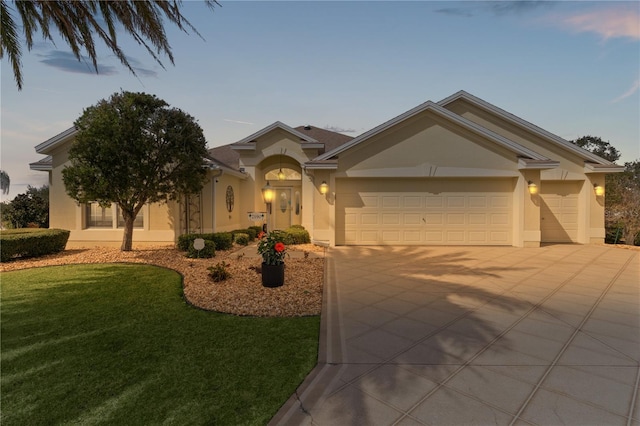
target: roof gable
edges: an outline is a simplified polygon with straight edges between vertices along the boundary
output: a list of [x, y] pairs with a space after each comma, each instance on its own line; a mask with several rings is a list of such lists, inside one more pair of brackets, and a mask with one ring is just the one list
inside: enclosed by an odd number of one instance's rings
[[444, 108], [458, 100], [463, 100], [487, 112], [496, 116], [517, 127], [525, 130], [547, 141], [564, 150], [579, 156], [586, 161], [604, 165], [612, 165], [614, 164], [570, 142], [527, 121], [463, 90], [461, 90], [437, 103]]
[[298, 138], [302, 144], [303, 143], [310, 144], [306, 147], [313, 148], [321, 148], [325, 146], [315, 139], [296, 130], [279, 121], [276, 121], [270, 125], [246, 137], [241, 140], [230, 145], [234, 149], [240, 150], [247, 149], [255, 149], [255, 143], [257, 139], [277, 129], [282, 130]]
[[368, 131], [346, 143], [326, 153], [315, 158], [310, 164], [326, 161], [368, 140], [381, 133], [394, 127], [406, 120], [426, 111], [430, 111], [441, 118], [483, 137], [514, 153], [516, 156], [523, 157], [535, 160], [549, 160], [548, 158], [534, 151], [504, 137], [456, 114], [431, 101], [428, 101]]

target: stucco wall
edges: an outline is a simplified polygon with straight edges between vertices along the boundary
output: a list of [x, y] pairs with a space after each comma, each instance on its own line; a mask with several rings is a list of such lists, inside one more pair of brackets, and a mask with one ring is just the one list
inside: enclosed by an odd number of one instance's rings
[[427, 110], [341, 154], [339, 163], [338, 176], [361, 177], [426, 177], [469, 176], [517, 176], [515, 154], [473, 133], [444, 121]]

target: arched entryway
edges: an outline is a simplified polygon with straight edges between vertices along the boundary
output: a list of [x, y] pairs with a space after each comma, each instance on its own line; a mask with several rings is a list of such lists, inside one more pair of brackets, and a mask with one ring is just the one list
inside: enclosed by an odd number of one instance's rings
[[272, 211], [269, 224], [268, 225], [269, 229], [284, 229], [288, 228], [292, 225], [300, 225], [302, 222], [302, 170], [299, 164], [289, 157], [279, 156], [267, 158], [262, 165], [262, 176], [264, 183], [269, 182], [270, 186], [274, 188], [275, 194], [272, 206]]

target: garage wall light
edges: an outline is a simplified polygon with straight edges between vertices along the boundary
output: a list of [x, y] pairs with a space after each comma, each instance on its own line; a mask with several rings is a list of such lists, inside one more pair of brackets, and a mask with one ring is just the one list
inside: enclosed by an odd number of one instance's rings
[[595, 185], [594, 183], [594, 189], [595, 195], [599, 197], [604, 196], [605, 190], [604, 192], [604, 187], [596, 183]]
[[322, 195], [326, 195], [328, 193], [329, 189], [329, 187], [325, 180], [323, 181], [320, 186], [319, 188], [320, 192]]
[[528, 181], [528, 190], [531, 195], [534, 195], [538, 193], [538, 188], [536, 184], [532, 181]]

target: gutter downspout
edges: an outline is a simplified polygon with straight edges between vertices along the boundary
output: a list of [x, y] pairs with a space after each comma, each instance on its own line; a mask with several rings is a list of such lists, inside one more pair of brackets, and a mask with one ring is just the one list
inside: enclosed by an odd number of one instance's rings
[[212, 184], [212, 197], [211, 201], [212, 213], [212, 233], [216, 231], [216, 208], [215, 204], [216, 192], [216, 178], [223, 176], [223, 170], [214, 168], [212, 166], [211, 170], [214, 170], [218, 172], [217, 174], [212, 174], [211, 182]]

